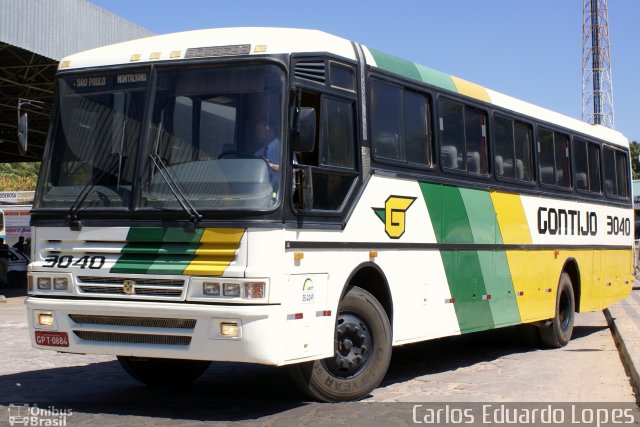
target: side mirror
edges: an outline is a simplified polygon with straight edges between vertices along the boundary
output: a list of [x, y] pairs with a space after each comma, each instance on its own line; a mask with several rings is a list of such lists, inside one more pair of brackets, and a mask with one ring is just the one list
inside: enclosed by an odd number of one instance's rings
[[19, 143], [18, 146], [18, 150], [20, 155], [24, 155], [27, 151], [28, 139], [28, 113], [21, 113], [18, 117], [18, 139]]
[[315, 149], [316, 129], [316, 113], [314, 108], [308, 107], [299, 107], [296, 112], [296, 119], [292, 141], [292, 147], [293, 151], [302, 152], [311, 152]]

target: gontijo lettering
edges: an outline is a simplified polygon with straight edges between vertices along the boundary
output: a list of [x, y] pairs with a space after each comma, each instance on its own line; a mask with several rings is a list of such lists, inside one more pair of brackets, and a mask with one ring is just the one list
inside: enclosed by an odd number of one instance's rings
[[596, 213], [587, 211], [559, 209], [553, 208], [540, 207], [537, 214], [538, 234], [561, 235], [586, 236], [588, 235], [595, 236], [598, 230], [598, 219]]

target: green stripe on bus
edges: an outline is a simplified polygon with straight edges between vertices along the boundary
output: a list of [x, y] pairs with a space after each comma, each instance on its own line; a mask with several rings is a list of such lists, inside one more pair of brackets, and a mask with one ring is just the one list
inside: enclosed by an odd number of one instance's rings
[[201, 229], [191, 232], [179, 227], [132, 227], [129, 231], [127, 237], [128, 242], [121, 250], [122, 254], [110, 271], [114, 273], [143, 274], [182, 274], [189, 264], [195, 258], [197, 249], [201, 246], [199, 242], [205, 230]]
[[[520, 323], [520, 317], [505, 251], [441, 251], [444, 266], [451, 294], [455, 300], [454, 305], [460, 328], [463, 333], [505, 325]], [[501, 244], [502, 238], [490, 194], [486, 191], [469, 189], [437, 184], [419, 183], [432, 221], [438, 243], [483, 244]]]
[[390, 55], [374, 49], [368, 48], [375, 60], [377, 67], [398, 74], [439, 87], [454, 92], [458, 92], [457, 86], [450, 75], [410, 61]]
[[393, 56], [377, 50], [369, 48], [369, 49], [375, 60], [378, 67], [385, 70], [411, 78], [417, 80], [422, 80], [421, 74], [416, 66], [413, 62]]
[[455, 92], [457, 92], [457, 88], [450, 75], [427, 67], [422, 65], [416, 64], [416, 67], [420, 75], [423, 82], [448, 90]]
[[[486, 297], [490, 307], [493, 321], [495, 326], [511, 325], [520, 323], [520, 317], [510, 272], [504, 251], [479, 251], [478, 256], [482, 272], [481, 272], [486, 292]], [[460, 188], [459, 190], [465, 206], [475, 244], [502, 244], [502, 239], [492, 199], [487, 191]]]
[[158, 257], [154, 255], [144, 255], [136, 253], [132, 254], [126, 254], [120, 257], [115, 264], [110, 270], [110, 273], [144, 274], [146, 274], [149, 268]]

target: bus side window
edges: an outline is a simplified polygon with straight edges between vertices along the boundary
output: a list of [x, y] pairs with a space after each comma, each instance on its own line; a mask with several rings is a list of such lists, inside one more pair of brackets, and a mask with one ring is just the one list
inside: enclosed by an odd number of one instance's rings
[[467, 168], [462, 160], [464, 156], [464, 112], [462, 104], [457, 103], [442, 99], [439, 103], [439, 123], [441, 164], [443, 168], [463, 170]]
[[441, 99], [439, 103], [439, 124], [441, 165], [445, 169], [453, 169], [467, 172], [474, 175], [486, 175], [488, 170], [487, 163], [487, 117], [484, 111], [457, 102]]
[[495, 146], [494, 150], [495, 174], [498, 178], [502, 177], [522, 181], [532, 182], [532, 136], [531, 126], [525, 123], [506, 117], [496, 114], [493, 119], [493, 130]]
[[568, 188], [571, 186], [569, 148], [569, 138], [567, 135], [547, 129], [538, 128], [538, 146], [539, 160], [540, 182], [549, 185]]
[[430, 98], [425, 94], [374, 78], [371, 82], [371, 133], [373, 155], [376, 161], [383, 161], [388, 160], [394, 163], [402, 163], [417, 167], [431, 166], [431, 149], [432, 141], [431, 128], [429, 120], [430, 108]]
[[605, 147], [604, 152], [605, 187], [605, 189], [607, 196], [618, 198], [629, 198], [628, 165], [627, 155], [624, 152]]
[[600, 152], [599, 145], [576, 137], [573, 142], [573, 150], [575, 162], [575, 173], [574, 177], [575, 185], [577, 190], [595, 193], [601, 193], [600, 160]]

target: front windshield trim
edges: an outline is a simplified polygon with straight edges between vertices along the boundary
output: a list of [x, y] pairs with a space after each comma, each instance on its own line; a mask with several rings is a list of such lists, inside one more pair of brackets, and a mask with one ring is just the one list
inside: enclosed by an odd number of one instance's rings
[[[273, 115], [270, 126], [275, 122], [279, 146], [276, 150], [279, 163], [283, 163], [283, 146], [287, 100], [286, 70], [280, 61], [254, 61], [235, 63], [198, 64], [192, 67], [158, 66], [154, 75], [156, 80], [145, 139], [145, 149], [140, 158], [155, 154], [165, 160], [168, 168], [181, 184], [187, 199], [202, 213], [249, 212], [265, 213], [277, 210], [284, 203], [282, 172], [274, 173], [273, 187], [267, 186], [266, 170], [268, 163], [253, 144], [255, 121], [248, 118], [249, 113], [260, 109], [247, 107], [259, 99], [278, 99], [269, 105]], [[172, 211], [180, 208], [170, 191], [160, 189], [162, 182], [152, 176], [151, 163], [141, 165], [139, 201], [136, 205], [137, 211]], [[178, 109], [186, 119], [177, 121]], [[224, 72], [230, 67], [235, 67], [233, 74]], [[185, 122], [191, 126], [185, 133], [184, 126]], [[214, 125], [203, 132], [208, 122]], [[183, 149], [169, 148], [173, 145], [180, 145]], [[259, 87], [255, 81], [259, 79], [264, 80]], [[227, 190], [218, 190], [219, 186], [227, 186]], [[160, 142], [156, 137], [161, 134]], [[206, 122], [203, 117], [209, 115]]]
[[[118, 216], [137, 213], [155, 218], [183, 208], [170, 206], [156, 207], [144, 206], [142, 192], [143, 171], [146, 165], [149, 144], [153, 137], [152, 116], [157, 87], [155, 83], [158, 73], [176, 70], [192, 70], [213, 68], [221, 70], [228, 67], [270, 67], [280, 75], [279, 92], [280, 96], [278, 108], [279, 113], [278, 124], [284, 130], [287, 117], [286, 108], [288, 104], [287, 67], [280, 57], [249, 58], [226, 58], [218, 60], [199, 60], [177, 63], [158, 63], [142, 68], [138, 65], [129, 67], [113, 67], [93, 68], [80, 71], [76, 70], [63, 71], [58, 74], [58, 82], [68, 79], [89, 77], [98, 74], [147, 72], [146, 93], [144, 104], [144, 112], [134, 153], [135, 173], [131, 183], [131, 192], [125, 205], [115, 206], [104, 206], [96, 204], [96, 200], [104, 196], [104, 189], [97, 183], [85, 182], [82, 188], [91, 188], [88, 192], [76, 190], [73, 200], [53, 205], [47, 201], [47, 194], [51, 185], [51, 173], [57, 166], [53, 164], [54, 140], [61, 124], [61, 114], [65, 114], [59, 106], [63, 97], [59, 89], [56, 99], [55, 119], [51, 126], [47, 144], [47, 164], [43, 167], [38, 186], [38, 194], [34, 203], [34, 210], [41, 212], [67, 212], [71, 210], [77, 214], [81, 212], [82, 217], [95, 217], [106, 212], [117, 213]], [[286, 199], [284, 192], [284, 176], [278, 184], [273, 203], [263, 206], [197, 206], [197, 210], [205, 215], [204, 221], [215, 220], [210, 214], [246, 213], [251, 216], [277, 211]], [[290, 169], [283, 145], [278, 153], [285, 170]], [[83, 193], [91, 193], [79, 203], [80, 207], [75, 205]], [[286, 139], [286, 132], [280, 132], [279, 138], [283, 143]], [[105, 91], [95, 92], [103, 95]]]

